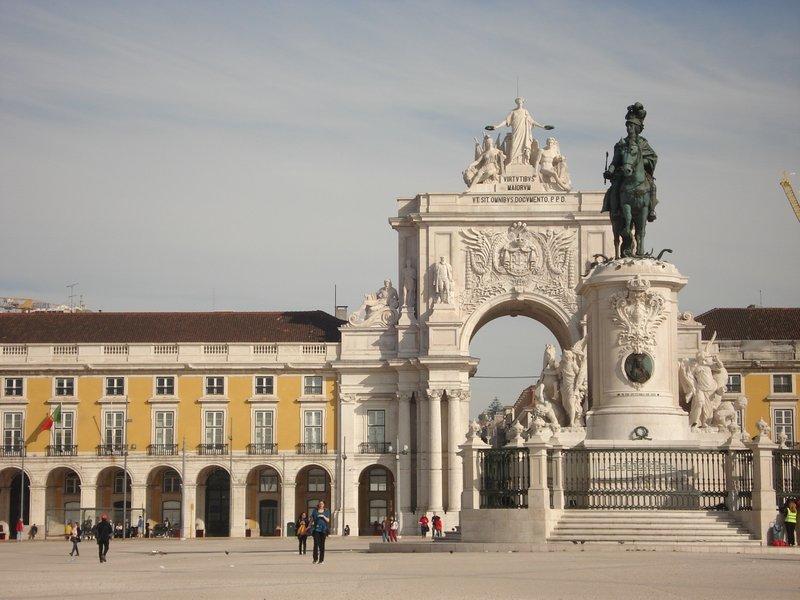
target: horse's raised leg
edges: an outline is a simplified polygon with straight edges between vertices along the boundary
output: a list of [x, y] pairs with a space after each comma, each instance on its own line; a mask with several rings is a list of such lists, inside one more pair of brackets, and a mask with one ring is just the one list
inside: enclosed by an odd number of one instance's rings
[[623, 256], [628, 257], [632, 256], [632, 247], [633, 243], [631, 227], [632, 229], [632, 214], [630, 204], [623, 204], [621, 209], [623, 220], [621, 231], [622, 241], [621, 247]]

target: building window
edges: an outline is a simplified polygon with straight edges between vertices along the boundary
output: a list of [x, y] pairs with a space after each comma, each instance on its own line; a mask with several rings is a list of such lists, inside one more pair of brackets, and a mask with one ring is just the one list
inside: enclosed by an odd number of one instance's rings
[[55, 381], [55, 396], [74, 396], [75, 387], [74, 382], [74, 378], [70, 377], [58, 377]]
[[323, 380], [322, 376], [318, 376], [304, 376], [304, 395], [322, 395], [323, 391]]
[[162, 503], [162, 519], [169, 522], [171, 526], [174, 526], [181, 523], [181, 508], [180, 501], [174, 500], [169, 500]]
[[784, 432], [787, 436], [787, 441], [790, 446], [793, 446], [795, 442], [794, 427], [794, 409], [790, 408], [776, 408], [773, 412], [773, 422], [775, 439], [777, 440], [779, 434]]
[[308, 410], [304, 412], [304, 440], [305, 444], [321, 444], [323, 441], [322, 421], [323, 415], [322, 410]]
[[383, 469], [372, 469], [369, 473], [369, 490], [372, 492], [382, 492], [387, 491], [387, 472]]
[[257, 410], [254, 414], [254, 444], [272, 444], [274, 429], [273, 430], [274, 416], [273, 411], [269, 410]]
[[180, 492], [181, 488], [181, 483], [180, 476], [174, 471], [169, 471], [164, 474], [162, 484], [162, 493], [169, 493]]
[[105, 413], [105, 444], [114, 448], [120, 448], [125, 442], [124, 411], [110, 411]]
[[387, 518], [388, 506], [386, 499], [373, 499], [369, 501], [369, 518], [371, 524], [381, 523]]
[[5, 412], [3, 419], [3, 443], [4, 447], [7, 451], [16, 450], [22, 448], [23, 432], [23, 412]]
[[267, 471], [261, 471], [259, 478], [259, 492], [278, 492], [278, 480], [277, 475], [271, 472]]
[[113, 494], [123, 494], [123, 487], [127, 479], [127, 490], [130, 494], [131, 487], [130, 478], [122, 471], [120, 471], [115, 474], [113, 484]]
[[368, 422], [367, 441], [371, 444], [383, 444], [385, 441], [385, 410], [367, 410], [367, 416]]
[[171, 376], [160, 376], [156, 378], [156, 395], [167, 396], [173, 396], [175, 393], [175, 378]]
[[741, 374], [728, 374], [726, 386], [726, 392], [731, 393], [742, 393], [742, 378]]
[[70, 473], [65, 476], [64, 483], [64, 494], [80, 494], [80, 480], [77, 474], [73, 473]]
[[74, 443], [74, 422], [75, 412], [61, 412], [61, 421], [54, 423], [53, 430], [53, 444], [57, 447], [71, 447]]
[[6, 378], [4, 385], [4, 395], [14, 397], [23, 397], [23, 378]]
[[205, 391], [206, 395], [224, 395], [224, 377], [215, 376], [211, 376], [206, 378], [206, 382]]
[[214, 445], [220, 445], [224, 443], [224, 411], [206, 411], [205, 416], [205, 444]]
[[105, 396], [120, 396], [124, 395], [124, 377], [106, 377]]
[[311, 469], [308, 473], [308, 492], [325, 492], [326, 488], [327, 479], [325, 471], [321, 469]]
[[792, 393], [793, 389], [792, 382], [792, 376], [789, 374], [776, 374], [772, 376], [773, 386], [773, 393]]
[[157, 445], [173, 445], [175, 437], [174, 434], [174, 420], [175, 416], [174, 411], [155, 411], [155, 428], [154, 432], [155, 436], [154, 443]]
[[274, 376], [255, 376], [255, 395], [274, 395]]

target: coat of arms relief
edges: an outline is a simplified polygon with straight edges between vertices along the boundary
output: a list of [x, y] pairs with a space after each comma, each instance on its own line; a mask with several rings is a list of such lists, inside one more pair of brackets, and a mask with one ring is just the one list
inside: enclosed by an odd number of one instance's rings
[[575, 231], [546, 229], [541, 231], [530, 231], [526, 223], [515, 222], [505, 231], [469, 228], [461, 233], [466, 252], [466, 267], [465, 288], [459, 299], [462, 311], [468, 315], [483, 302], [495, 296], [513, 290], [537, 292], [549, 298], [569, 312], [577, 311], [575, 288], [577, 284], [576, 266], [577, 240]]

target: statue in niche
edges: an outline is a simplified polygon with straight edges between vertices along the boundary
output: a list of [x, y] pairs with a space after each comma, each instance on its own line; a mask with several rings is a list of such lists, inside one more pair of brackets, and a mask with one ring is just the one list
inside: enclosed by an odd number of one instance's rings
[[438, 262], [434, 265], [433, 272], [433, 282], [435, 294], [439, 303], [448, 304], [452, 304], [453, 286], [453, 272], [452, 267], [445, 257], [441, 256]]
[[706, 352], [706, 348], [714, 343], [716, 332], [709, 343], [699, 350], [694, 359], [682, 359], [679, 364], [679, 380], [686, 402], [690, 404], [690, 425], [694, 428], [707, 429], [714, 425], [714, 415], [721, 406], [727, 380], [727, 371], [717, 355], [710, 355]]
[[506, 165], [517, 164], [530, 165], [534, 149], [538, 150], [538, 146], [532, 134], [532, 129], [538, 127], [548, 130], [555, 129], [550, 125], [543, 125], [537, 122], [524, 107], [525, 99], [518, 96], [515, 100], [516, 108], [512, 110], [504, 120], [495, 125], [486, 125], [485, 130], [492, 131], [501, 127], [511, 127], [510, 141], [506, 148], [507, 160]]
[[463, 180], [470, 190], [475, 185], [482, 183], [498, 183], [504, 171], [506, 156], [495, 144], [491, 137], [488, 134], [484, 136], [482, 148], [476, 139], [475, 150], [475, 159], [467, 168], [463, 173]]
[[407, 307], [412, 311], [415, 305], [416, 283], [416, 271], [413, 266], [411, 259], [406, 259], [404, 267], [402, 271], [402, 287], [403, 299], [402, 306]]
[[374, 293], [365, 295], [363, 304], [348, 319], [350, 325], [362, 327], [373, 326], [387, 326], [396, 323], [399, 313], [399, 296], [390, 279], [384, 280], [384, 286]]
[[558, 141], [552, 137], [548, 137], [545, 147], [540, 150], [534, 160], [542, 182], [548, 191], [558, 191], [569, 192], [571, 189], [571, 180], [567, 168], [566, 159], [561, 153]]

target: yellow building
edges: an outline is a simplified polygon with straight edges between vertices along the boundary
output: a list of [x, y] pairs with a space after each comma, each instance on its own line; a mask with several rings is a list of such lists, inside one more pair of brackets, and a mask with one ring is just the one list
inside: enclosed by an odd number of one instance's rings
[[[137, 526], [140, 514], [146, 524], [160, 532], [168, 519], [172, 535], [287, 535], [287, 523], [321, 499], [330, 506], [335, 493], [337, 458], [336, 374], [330, 365], [338, 354], [341, 320], [321, 311], [257, 313], [41, 313], [0, 315], [0, 424], [3, 430], [0, 451], [0, 524], [7, 535], [23, 509], [26, 526], [35, 522], [47, 536], [63, 534], [65, 521], [96, 520], [102, 511], [121, 524], [125, 505], [129, 506], [131, 526]], [[51, 429], [44, 429], [49, 415], [61, 413]], [[25, 486], [20, 486], [20, 468], [26, 473]]]
[[757, 421], [762, 420], [771, 426], [774, 441], [786, 439], [784, 443], [794, 446], [798, 443], [798, 428], [797, 424], [800, 377], [800, 308], [766, 308], [752, 306], [745, 308], [714, 308], [694, 318], [705, 326], [702, 335], [704, 340], [709, 340], [715, 332], [721, 358], [728, 372], [727, 392], [732, 396], [745, 395], [748, 404], [740, 416], [744, 430], [752, 434], [758, 432]]

